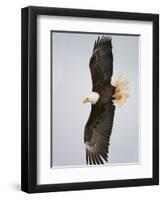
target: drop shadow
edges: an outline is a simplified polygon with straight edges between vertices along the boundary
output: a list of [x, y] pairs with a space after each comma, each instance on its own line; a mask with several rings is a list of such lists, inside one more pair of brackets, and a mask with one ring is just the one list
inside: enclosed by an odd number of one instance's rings
[[21, 185], [18, 183], [11, 183], [10, 186], [11, 189], [15, 191], [21, 191]]

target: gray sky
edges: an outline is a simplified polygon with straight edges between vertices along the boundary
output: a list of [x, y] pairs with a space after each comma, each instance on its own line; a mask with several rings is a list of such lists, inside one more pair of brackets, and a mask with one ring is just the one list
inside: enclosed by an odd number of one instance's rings
[[[52, 115], [52, 166], [65, 166], [84, 165], [86, 164], [85, 157], [85, 147], [83, 138], [85, 125], [88, 119], [90, 111], [90, 104], [82, 104], [82, 99], [91, 92], [92, 85], [91, 84], [91, 77], [89, 69], [89, 60], [91, 56], [94, 42], [100, 34], [63, 33], [53, 32], [52, 35], [52, 80], [53, 78], [52, 87], [53, 104]], [[129, 81], [130, 93], [129, 91], [130, 97], [126, 104], [119, 108], [116, 107], [115, 115], [109, 150], [109, 163], [113, 164], [128, 163], [134, 163], [139, 161], [139, 112], [139, 90], [139, 36], [131, 36], [109, 35], [112, 36], [113, 56], [113, 78], [120, 74], [120, 73], [126, 76]]]

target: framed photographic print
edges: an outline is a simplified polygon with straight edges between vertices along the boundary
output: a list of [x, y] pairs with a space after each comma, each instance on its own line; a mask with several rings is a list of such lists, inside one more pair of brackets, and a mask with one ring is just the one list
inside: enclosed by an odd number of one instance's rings
[[39, 7], [30, 6], [22, 9], [22, 110], [22, 166], [21, 170], [22, 184], [22, 190], [29, 193], [74, 190], [106, 188], [153, 185], [159, 185], [159, 16], [155, 14], [133, 13], [105, 11]]

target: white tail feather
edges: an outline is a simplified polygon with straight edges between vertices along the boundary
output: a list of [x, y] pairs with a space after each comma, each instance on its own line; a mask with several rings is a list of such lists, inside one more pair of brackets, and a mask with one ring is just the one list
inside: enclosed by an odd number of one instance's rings
[[114, 99], [113, 101], [114, 105], [119, 106], [123, 105], [127, 100], [129, 96], [129, 83], [126, 77], [122, 75], [119, 75], [119, 76], [115, 78], [112, 82], [112, 84], [115, 88], [115, 94], [113, 95]]

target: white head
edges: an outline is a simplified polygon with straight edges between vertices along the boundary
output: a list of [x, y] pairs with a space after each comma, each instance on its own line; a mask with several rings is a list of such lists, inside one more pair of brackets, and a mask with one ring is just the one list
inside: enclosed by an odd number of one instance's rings
[[99, 99], [100, 96], [99, 95], [97, 92], [92, 92], [91, 94], [87, 96], [83, 99], [83, 103], [89, 103], [96, 104]]

